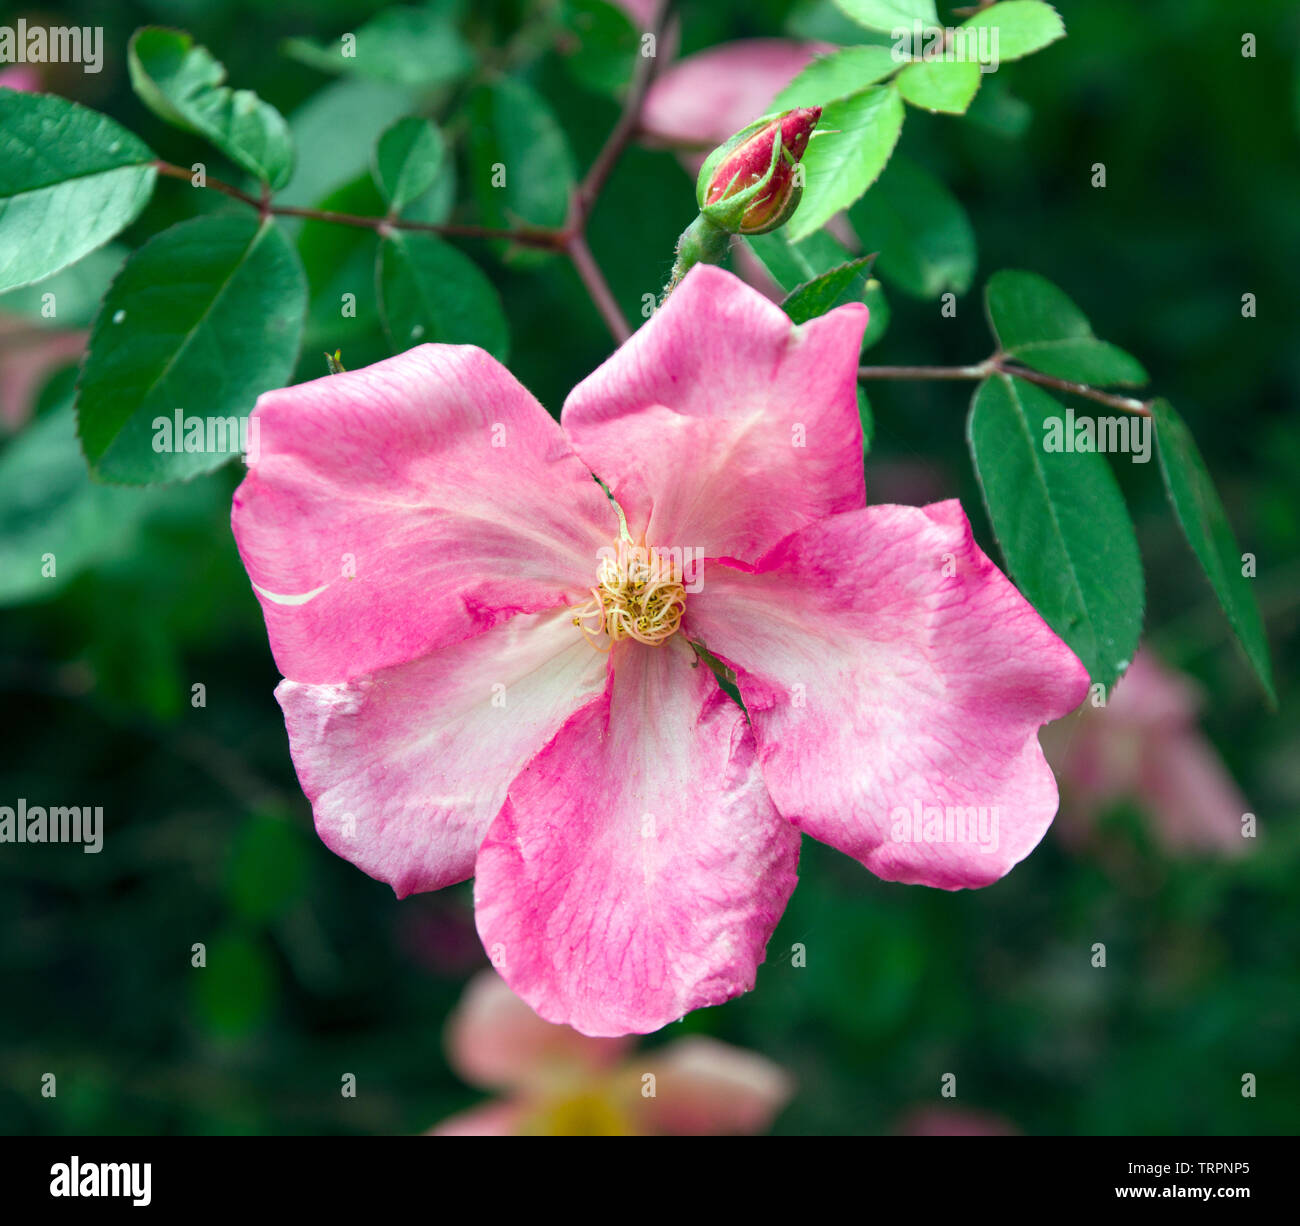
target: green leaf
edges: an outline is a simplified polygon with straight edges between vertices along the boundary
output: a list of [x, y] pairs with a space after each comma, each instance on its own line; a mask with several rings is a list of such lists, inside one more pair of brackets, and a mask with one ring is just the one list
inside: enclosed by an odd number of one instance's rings
[[58, 97], [0, 89], [0, 292], [32, 283], [67, 267], [110, 240], [137, 217], [150, 198], [156, 176], [149, 147], [107, 117]]
[[983, 76], [979, 62], [935, 59], [914, 63], [904, 68], [897, 77], [897, 86], [903, 99], [914, 106], [934, 112], [961, 114], [966, 111], [979, 89]]
[[805, 171], [805, 187], [802, 199], [789, 226], [791, 241], [798, 241], [813, 233], [834, 215], [862, 196], [883, 170], [900, 136], [905, 108], [893, 85], [873, 86], [825, 107], [819, 126], [827, 135], [814, 135], [802, 160]]
[[[309, 302], [302, 346], [310, 359], [341, 347], [349, 361], [359, 345], [367, 345], [372, 339], [380, 343], [384, 357], [390, 352], [383, 338], [374, 273], [379, 241], [373, 230], [308, 220], [301, 228], [296, 244], [308, 282]], [[384, 203], [370, 174], [364, 174], [320, 201], [322, 209], [372, 216], [383, 211]]]
[[881, 277], [916, 297], [934, 298], [945, 292], [966, 293], [973, 279], [977, 260], [975, 234], [964, 209], [941, 181], [914, 162], [900, 157], [894, 159], [875, 187], [848, 210], [850, 222], [866, 248], [880, 251], [878, 270]]
[[[853, 256], [846, 247], [825, 230], [819, 231], [797, 244], [791, 244], [781, 229], [767, 234], [746, 237], [744, 241], [780, 288], [790, 294], [806, 282], [811, 281], [852, 260]], [[862, 301], [868, 306], [870, 315], [863, 342], [863, 350], [877, 342], [889, 326], [890, 310], [879, 282], [873, 278], [863, 280], [861, 272], [835, 302]]]
[[781, 111], [793, 108], [822, 105], [857, 92], [865, 86], [892, 75], [901, 65], [888, 47], [865, 45], [844, 48], [816, 58], [801, 71], [773, 100], [770, 111]]
[[[0, 604], [5, 606], [52, 596], [80, 572], [95, 564], [127, 555], [136, 543], [135, 528], [159, 502], [162, 490], [121, 489], [92, 482], [77, 439], [70, 378], [65, 402], [38, 417], [0, 453]], [[48, 574], [47, 557], [52, 557], [53, 573]]]
[[781, 229], [764, 234], [748, 236], [744, 240], [772, 278], [788, 293], [807, 282], [852, 259], [852, 253], [838, 240], [825, 231], [819, 231], [798, 244], [792, 244]]
[[597, 92], [616, 96], [630, 81], [641, 46], [641, 34], [624, 11], [607, 0], [565, 0], [560, 14], [567, 35], [560, 47], [568, 69], [579, 83]]
[[289, 184], [277, 196], [277, 203], [303, 207], [318, 205], [325, 196], [369, 171], [375, 134], [413, 111], [417, 104], [415, 93], [409, 89], [366, 79], [345, 79], [329, 83], [306, 100], [290, 117], [290, 126], [297, 148], [302, 151]]
[[444, 142], [437, 128], [428, 120], [412, 116], [401, 119], [383, 132], [376, 146], [374, 165], [374, 178], [394, 214], [400, 214], [407, 205], [419, 198], [431, 187], [438, 175], [444, 158]]
[[1049, 452], [1044, 449], [1046, 426], [1064, 412], [1054, 399], [1037, 386], [999, 375], [980, 384], [974, 397], [968, 423], [968, 440], [990, 518], [1012, 578], [1048, 624], [1077, 654], [1094, 681], [1111, 687], [1132, 660], [1142, 628], [1144, 589], [1140, 557], [1132, 523], [1106, 458], [1096, 453]]
[[785, 298], [781, 304], [782, 308], [795, 324], [801, 324], [826, 313], [838, 303], [849, 288], [861, 279], [864, 271], [874, 259], [874, 255], [868, 255], [838, 266], [799, 286]]
[[1053, 376], [1096, 385], [1141, 385], [1147, 381], [1147, 373], [1138, 361], [1120, 348], [1096, 338], [1085, 315], [1063, 291], [1036, 273], [1003, 269], [991, 277], [986, 288], [986, 311], [1001, 350], [1026, 366]]
[[1269, 650], [1263, 622], [1251, 581], [1242, 574], [1242, 554], [1221, 501], [1191, 433], [1176, 411], [1166, 401], [1160, 400], [1153, 405], [1153, 418], [1160, 466], [1168, 498], [1185, 535], [1226, 614], [1230, 624], [1272, 704], [1276, 704]]
[[936, 24], [938, 19], [934, 0], [835, 0], [835, 5], [856, 22], [869, 29], [890, 32], [899, 27], [912, 27], [914, 21], [919, 20], [927, 26]]
[[869, 318], [862, 345], [863, 352], [872, 347], [881, 339], [888, 329], [892, 314], [891, 308], [880, 282], [873, 277], [867, 281], [863, 299], [869, 310]]
[[[988, 60], [997, 63], [1018, 59], [1042, 49], [1065, 35], [1065, 25], [1057, 10], [1042, 0], [1004, 0], [968, 18], [961, 28], [974, 31], [988, 29], [990, 40], [996, 31], [996, 46], [990, 43]], [[977, 45], [972, 38], [972, 46]]]
[[[499, 228], [517, 228], [522, 224], [540, 227], [558, 227], [564, 224], [575, 179], [573, 159], [561, 127], [547, 105], [528, 85], [508, 77], [474, 91], [469, 102], [470, 131], [469, 138], [471, 185], [486, 225]], [[536, 258], [537, 252], [516, 253], [521, 259]]]
[[508, 349], [508, 328], [497, 291], [480, 269], [457, 249], [431, 234], [397, 232], [382, 240], [377, 273], [381, 308], [388, 334], [398, 351], [419, 343], [475, 344], [504, 362]]
[[127, 248], [115, 243], [89, 253], [75, 264], [36, 284], [19, 288], [0, 296], [0, 312], [26, 316], [35, 322], [55, 328], [84, 328], [89, 326], [112, 279], [127, 257]]
[[362, 76], [399, 85], [426, 88], [447, 84], [468, 74], [476, 65], [475, 55], [458, 33], [451, 14], [440, 9], [397, 6], [385, 8], [359, 30], [323, 44], [300, 38], [289, 39], [283, 46], [285, 55], [322, 71]]
[[[133, 254], [111, 287], [93, 329], [77, 400], [80, 438], [91, 469], [99, 479], [134, 484], [181, 479], [215, 468], [238, 453], [240, 426], [261, 392], [282, 386], [291, 374], [298, 350], [306, 304], [306, 283], [296, 252], [273, 222], [242, 213], [198, 216], [161, 233]], [[200, 422], [202, 450], [183, 450], [188, 440], [164, 435], [179, 410], [185, 423]]]
[[293, 171], [294, 148], [289, 126], [279, 111], [248, 90], [234, 90], [225, 85], [226, 69], [187, 33], [151, 26], [136, 32], [128, 44], [128, 65], [133, 89], [145, 104], [164, 121], [204, 137], [241, 167], [276, 190], [287, 183]]

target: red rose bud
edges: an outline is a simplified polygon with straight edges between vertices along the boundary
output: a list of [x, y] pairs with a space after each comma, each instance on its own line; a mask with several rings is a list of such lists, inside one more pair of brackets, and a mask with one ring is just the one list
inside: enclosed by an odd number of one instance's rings
[[[796, 169], [821, 114], [821, 107], [798, 108], [747, 127], [713, 153], [702, 168], [697, 192], [700, 208], [730, 232], [746, 234], [762, 233], [783, 224], [793, 212], [802, 193]], [[712, 207], [731, 200], [740, 211]]]

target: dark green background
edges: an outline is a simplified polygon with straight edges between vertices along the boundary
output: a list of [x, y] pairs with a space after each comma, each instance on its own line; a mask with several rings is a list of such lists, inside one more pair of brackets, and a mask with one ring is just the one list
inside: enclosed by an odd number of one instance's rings
[[[801, 881], [752, 996], [694, 1015], [648, 1042], [700, 1030], [767, 1054], [793, 1071], [800, 1091], [776, 1127], [784, 1133], [881, 1133], [914, 1106], [937, 1103], [940, 1074], [957, 1072], [961, 1106], [999, 1112], [1026, 1133], [1291, 1133], [1300, 1123], [1300, 735], [1295, 678], [1300, 552], [1296, 270], [1300, 247], [1296, 69], [1300, 13], [1284, 0], [1231, 6], [1218, 0], [1092, 0], [1061, 5], [1070, 38], [1000, 74], [1032, 116], [1020, 139], [909, 111], [902, 149], [940, 174], [969, 209], [981, 247], [979, 281], [1000, 267], [1031, 267], [1066, 289], [1105, 337], [1137, 355], [1195, 431], [1244, 547], [1259, 555], [1258, 589], [1275, 655], [1281, 711], [1269, 714], [1162, 499], [1156, 465], [1121, 465], [1148, 572], [1150, 637], [1167, 660], [1198, 676], [1212, 696], [1204, 722], [1261, 821], [1260, 851], [1239, 863], [1169, 859], [1136, 809], [1110, 815], [1102, 855], [1068, 855], [1053, 835], [1001, 884], [956, 895], [879, 882], [851, 861], [806, 839]], [[479, 1098], [446, 1068], [441, 1026], [466, 977], [486, 962], [473, 931], [468, 886], [403, 902], [322, 847], [292, 773], [264, 629], [228, 530], [229, 494], [239, 475], [231, 468], [181, 490], [113, 560], [79, 577], [51, 600], [0, 612], [0, 673], [5, 719], [0, 800], [103, 805], [108, 833], [98, 857], [58, 847], [0, 847], [0, 1128], [7, 1132], [415, 1132]], [[132, 28], [155, 21], [184, 26], [286, 114], [326, 79], [277, 55], [281, 37], [355, 29], [372, 4], [186, 2], [49, 5], [42, 21], [106, 26], [104, 73], [60, 72], [52, 86], [116, 117], [175, 162], [205, 155], [149, 116], [129, 92], [123, 50]], [[636, 149], [622, 163], [592, 220], [591, 243], [630, 315], [665, 278], [675, 235], [693, 214], [691, 184], [672, 156]], [[513, 369], [551, 407], [609, 351], [609, 339], [566, 265], [505, 273], [486, 249], [471, 247], [501, 288], [513, 329]], [[878, 432], [868, 470], [924, 458], [988, 534], [963, 447], [963, 385], [874, 386]], [[977, 289], [961, 299], [956, 321], [894, 293], [894, 324], [872, 357], [879, 362], [972, 362], [988, 350]], [[528, 72], [565, 122], [580, 165], [588, 162], [615, 117], [614, 104], [579, 88], [554, 54]], [[788, 30], [788, 5], [761, 0], [684, 3], [684, 49]], [[133, 244], [193, 206], [181, 187], [166, 187], [126, 239]], [[501, 41], [522, 5], [475, 4], [474, 37]], [[209, 969], [190, 969], [194, 941], [208, 943]], [[1089, 967], [1093, 942], [1107, 943], [1108, 969]], [[357, 1074], [358, 1098], [340, 1098], [341, 1073]], [[317, 351], [307, 351], [301, 377], [324, 373]], [[807, 945], [808, 967], [789, 966], [791, 943]], [[44, 1072], [58, 1075], [57, 1099], [39, 1096]], [[1242, 1073], [1257, 1074], [1258, 1098], [1240, 1096]], [[207, 685], [206, 709], [189, 707], [192, 683]], [[1245, 30], [1258, 36], [1257, 59], [1239, 53]], [[1241, 318], [1244, 292], [1258, 296], [1258, 318]], [[1107, 164], [1107, 188], [1088, 184], [1096, 161]]]

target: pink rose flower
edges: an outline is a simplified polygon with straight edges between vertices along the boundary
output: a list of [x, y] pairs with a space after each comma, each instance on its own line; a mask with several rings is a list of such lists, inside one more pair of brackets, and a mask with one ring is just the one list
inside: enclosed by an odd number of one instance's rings
[[1210, 853], [1229, 856], [1243, 855], [1250, 845], [1243, 839], [1242, 817], [1250, 808], [1210, 743], [1196, 725], [1202, 698], [1189, 678], [1165, 668], [1145, 647], [1135, 658], [1104, 707], [1084, 707], [1073, 720], [1054, 729], [1046, 745], [1066, 790], [1067, 803], [1062, 809], [1061, 836], [1077, 846], [1091, 837], [1105, 808], [1125, 799], [1135, 801], [1150, 816], [1153, 834], [1168, 851], [1183, 854]]
[[752, 1134], [765, 1130], [791, 1097], [792, 1085], [785, 1072], [764, 1057], [703, 1036], [689, 1036], [635, 1056], [628, 1040], [586, 1037], [568, 1027], [543, 1021], [489, 969], [472, 979], [447, 1026], [447, 1055], [454, 1070], [470, 1084], [505, 1095], [451, 1117], [429, 1131], [434, 1135], [693, 1135]]
[[[295, 767], [325, 844], [404, 896], [473, 877], [478, 934], [507, 983], [543, 1017], [595, 1036], [647, 1031], [751, 988], [767, 942], [795, 884], [800, 830], [843, 850], [883, 879], [955, 889], [994, 882], [1037, 845], [1057, 809], [1056, 784], [1037, 743], [1037, 727], [1079, 705], [1089, 685], [1084, 667], [977, 546], [956, 500], [923, 507], [866, 506], [855, 372], [867, 308], [849, 304], [801, 326], [729, 272], [700, 264], [630, 341], [569, 394], [559, 425], [503, 367], [476, 347], [425, 345], [363, 369], [268, 393], [257, 403], [258, 453], [234, 499], [233, 530], [266, 618]], [[727, 697], [694, 644], [734, 671], [749, 716]], [[618, 550], [629, 541], [659, 563], [654, 573]]]

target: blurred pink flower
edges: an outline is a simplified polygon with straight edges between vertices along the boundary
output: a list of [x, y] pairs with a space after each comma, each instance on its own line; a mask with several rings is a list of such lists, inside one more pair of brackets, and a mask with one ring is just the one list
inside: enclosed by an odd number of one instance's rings
[[63, 330], [40, 326], [21, 316], [0, 312], [0, 433], [17, 431], [31, 415], [36, 397], [46, 381], [55, 371], [80, 357], [86, 343], [87, 333], [80, 330]]
[[685, 1135], [752, 1134], [766, 1129], [791, 1096], [791, 1081], [780, 1068], [762, 1056], [705, 1037], [689, 1036], [636, 1056], [629, 1039], [589, 1038], [566, 1026], [543, 1021], [509, 989], [495, 972], [487, 969], [472, 980], [448, 1022], [447, 1047], [451, 1067], [469, 1084], [503, 1093], [503, 1097], [450, 1117], [431, 1130], [431, 1135]]
[[[0, 307], [0, 433], [14, 432], [30, 418], [36, 396], [46, 380], [54, 371], [79, 357], [84, 347], [87, 335], [84, 331], [55, 329], [34, 324], [24, 317], [7, 313]], [[0, 87], [22, 92], [38, 92], [42, 85], [39, 69], [29, 65], [15, 65], [0, 71]]]
[[700, 155], [691, 161], [697, 171], [703, 155], [769, 111], [774, 97], [818, 54], [830, 48], [823, 44], [777, 39], [754, 39], [725, 43], [687, 57], [663, 71], [651, 86], [641, 110], [642, 135], [664, 143], [696, 148]]
[[[839, 848], [884, 879], [955, 889], [997, 881], [1036, 846], [1056, 812], [1057, 786], [1037, 744], [1037, 727], [1072, 710], [1088, 691], [1084, 666], [978, 547], [959, 503], [866, 507], [856, 372], [867, 308], [851, 303], [796, 328], [780, 309], [718, 267], [699, 264], [633, 338], [569, 394], [559, 425], [502, 366], [473, 346], [424, 345], [370, 367], [263, 394], [254, 412], [261, 443], [234, 501], [232, 529], [266, 618], [295, 767], [325, 843], [403, 896], [473, 878], [478, 935], [505, 979], [542, 1016], [596, 1036], [648, 1031], [752, 988], [766, 945], [795, 885], [800, 830]], [[732, 670], [749, 714], [727, 698], [695, 645]], [[627, 546], [659, 562], [623, 566]]]
[[1243, 854], [1248, 846], [1242, 836], [1242, 816], [1249, 808], [1209, 741], [1196, 726], [1202, 696], [1189, 678], [1165, 668], [1148, 649], [1140, 651], [1103, 708], [1085, 705], [1075, 717], [1045, 731], [1044, 745], [1060, 776], [1065, 796], [1059, 826], [1062, 837], [1076, 845], [1088, 839], [1104, 809], [1122, 799], [1136, 802], [1150, 817], [1153, 834], [1167, 850], [1175, 852], [1215, 852], [1229, 856]]
[[942, 1106], [926, 1106], [914, 1109], [902, 1118], [895, 1129], [896, 1135], [913, 1136], [1019, 1136], [1019, 1131], [1011, 1122], [996, 1114], [968, 1109]]
[[0, 88], [6, 88], [21, 92], [40, 92], [42, 83], [38, 68], [28, 65], [14, 65], [0, 71]]

